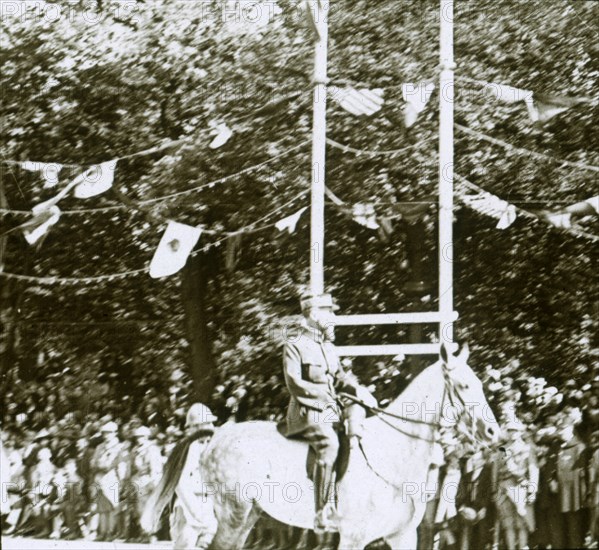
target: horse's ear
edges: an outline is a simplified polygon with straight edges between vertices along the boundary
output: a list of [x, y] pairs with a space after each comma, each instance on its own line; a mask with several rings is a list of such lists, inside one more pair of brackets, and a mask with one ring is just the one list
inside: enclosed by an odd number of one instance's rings
[[470, 353], [469, 346], [467, 342], [466, 341], [462, 347], [458, 356], [459, 360], [460, 359], [465, 363], [467, 363]]
[[440, 347], [440, 356], [443, 363], [448, 364], [449, 358], [447, 349], [444, 343], [442, 343]]

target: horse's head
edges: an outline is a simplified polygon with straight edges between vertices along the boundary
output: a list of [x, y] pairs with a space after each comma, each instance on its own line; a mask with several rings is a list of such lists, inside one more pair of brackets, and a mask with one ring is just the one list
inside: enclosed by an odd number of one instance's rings
[[474, 439], [487, 444], [493, 444], [498, 442], [501, 432], [497, 421], [484, 395], [482, 383], [468, 364], [469, 349], [466, 343], [457, 356], [448, 352], [443, 344], [440, 355], [450, 403], [460, 421], [464, 421], [468, 424], [470, 434]]

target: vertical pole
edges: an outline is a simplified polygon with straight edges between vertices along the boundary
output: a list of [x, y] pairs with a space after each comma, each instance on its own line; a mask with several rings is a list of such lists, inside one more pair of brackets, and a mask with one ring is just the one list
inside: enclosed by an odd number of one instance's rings
[[315, 47], [314, 72], [313, 83], [314, 87], [313, 96], [313, 131], [312, 154], [311, 187], [311, 226], [310, 261], [310, 288], [313, 293], [321, 295], [324, 291], [324, 218], [326, 131], [327, 70], [328, 15], [324, 8], [325, 0], [316, 0], [312, 3], [315, 27], [318, 31]]
[[[439, 149], [439, 310], [441, 314], [450, 315], [453, 310], [453, 237], [452, 233], [453, 215], [453, 160], [454, 130], [453, 126], [454, 110], [454, 78], [453, 39], [453, 0], [440, 0], [440, 65], [441, 69], [439, 86], [440, 108]], [[453, 327], [450, 321], [441, 321], [439, 339], [443, 343], [451, 343], [453, 339]]]

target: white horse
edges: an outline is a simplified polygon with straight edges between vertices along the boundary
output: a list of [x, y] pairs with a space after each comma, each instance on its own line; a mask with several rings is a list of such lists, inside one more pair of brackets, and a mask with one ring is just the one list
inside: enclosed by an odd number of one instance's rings
[[[483, 444], [498, 441], [500, 430], [486, 400], [481, 383], [467, 363], [468, 351], [466, 345], [458, 356], [449, 355], [442, 347], [441, 358], [415, 378], [405, 391], [383, 411], [365, 421], [364, 433], [360, 446], [353, 444], [347, 472], [338, 484], [338, 527], [340, 538], [339, 549], [361, 549], [374, 540], [382, 538], [394, 549], [416, 548], [418, 526], [425, 512], [427, 488], [426, 484], [436, 439], [442, 422], [470, 421], [473, 437]], [[263, 512], [284, 523], [307, 529], [312, 529], [315, 514], [313, 484], [307, 477], [306, 462], [308, 446], [305, 442], [286, 439], [279, 434], [274, 423], [259, 421], [225, 425], [218, 430], [202, 457], [202, 468], [207, 491], [213, 497], [218, 526], [211, 548], [226, 550], [241, 549], [258, 517]]]

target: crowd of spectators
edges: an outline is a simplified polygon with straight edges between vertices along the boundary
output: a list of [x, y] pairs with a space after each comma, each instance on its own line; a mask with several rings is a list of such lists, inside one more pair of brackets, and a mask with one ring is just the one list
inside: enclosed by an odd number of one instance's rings
[[[82, 538], [100, 540], [150, 540], [139, 528], [139, 518], [145, 499], [158, 481], [171, 448], [183, 437], [182, 429], [189, 400], [189, 379], [175, 371], [165, 392], [149, 386], [135, 404], [115, 397], [114, 385], [107, 379], [82, 389], [74, 373], [67, 372], [39, 383], [19, 385], [19, 396], [6, 400], [2, 428], [2, 441], [12, 476], [2, 489], [2, 499], [10, 503], [10, 511], [3, 518], [2, 533], [57, 538]], [[588, 546], [596, 549], [599, 536], [599, 377], [595, 374], [583, 385], [571, 380], [558, 390], [543, 379], [519, 374], [517, 363], [500, 371], [489, 366], [482, 375], [487, 395], [503, 426], [503, 440], [498, 448], [479, 452], [450, 437], [444, 446], [444, 458], [436, 474], [437, 495], [429, 503], [420, 530], [421, 548], [431, 548], [436, 537], [440, 548], [534, 547], [551, 548]], [[234, 376], [216, 389], [219, 398], [216, 409], [221, 421], [265, 416], [253, 405], [260, 402], [260, 392], [276, 390], [281, 407], [266, 407], [271, 420], [284, 413], [287, 396], [278, 378], [264, 379], [256, 390], [244, 376]], [[169, 537], [166, 516], [162, 530], [153, 536]]]

